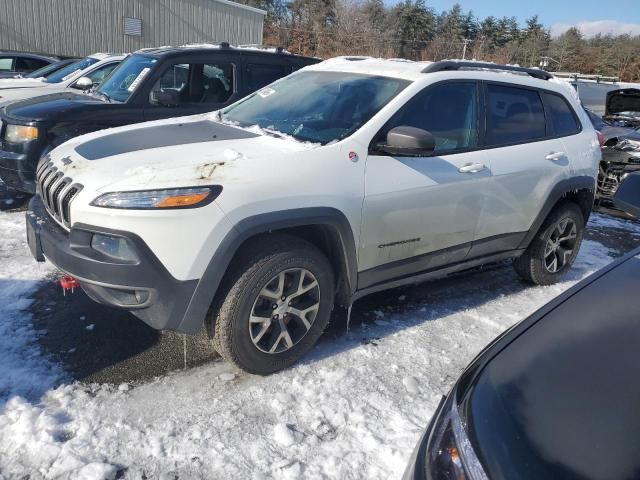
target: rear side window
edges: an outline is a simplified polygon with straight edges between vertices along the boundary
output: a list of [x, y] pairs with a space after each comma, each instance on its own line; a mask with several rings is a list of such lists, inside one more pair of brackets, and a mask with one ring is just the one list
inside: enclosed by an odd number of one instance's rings
[[259, 64], [246, 64], [246, 70], [247, 76], [246, 81], [247, 89], [252, 92], [257, 90], [283, 77], [289, 72], [285, 70], [285, 67], [281, 65]]
[[487, 100], [487, 121], [486, 144], [490, 146], [497, 146], [523, 143], [544, 138], [546, 132], [545, 119], [542, 101], [537, 91], [515, 87], [489, 84]]
[[580, 126], [572, 109], [565, 99], [558, 95], [542, 92], [542, 98], [544, 103], [550, 130], [550, 135], [557, 136], [566, 136], [576, 134], [580, 132]]
[[13, 58], [11, 57], [0, 57], [0, 71], [13, 71]]

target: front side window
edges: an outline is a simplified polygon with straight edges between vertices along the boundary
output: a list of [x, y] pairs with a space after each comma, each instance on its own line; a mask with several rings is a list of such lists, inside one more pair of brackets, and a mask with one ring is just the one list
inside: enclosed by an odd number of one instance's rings
[[49, 62], [37, 59], [29, 58], [23, 58], [17, 57], [16, 62], [15, 71], [20, 72], [26, 73], [31, 72], [49, 64]]
[[489, 84], [487, 88], [487, 123], [486, 142], [487, 146], [496, 146], [509, 145], [543, 139], [546, 134], [545, 117], [542, 102], [537, 91], [515, 87]]
[[221, 116], [222, 121], [245, 127], [258, 126], [268, 133], [289, 135], [299, 140], [324, 144], [345, 138], [361, 127], [411, 82], [400, 79], [343, 72], [306, 72], [302, 71], [285, 78], [264, 88], [224, 110]]
[[45, 81], [47, 83], [51, 83], [53, 84], [62, 82], [71, 78], [78, 73], [99, 61], [98, 59], [91, 57], [86, 58], [71, 64], [63, 68], [48, 76]]
[[106, 96], [111, 100], [119, 102], [126, 102], [131, 95], [142, 82], [155, 66], [158, 61], [154, 58], [141, 55], [131, 55], [119, 64], [117, 68], [112, 73], [100, 86], [97, 90], [98, 93]]
[[565, 136], [577, 134], [580, 130], [580, 126], [573, 111], [566, 101], [561, 96], [544, 92], [541, 93], [545, 107], [548, 120], [550, 124], [551, 134], [557, 136]]
[[91, 72], [87, 73], [86, 76], [91, 80], [94, 85], [96, 85], [103, 81], [118, 65], [118, 62], [113, 62], [115, 63], [107, 64], [97, 68]]
[[434, 154], [444, 154], [471, 149], [478, 146], [478, 91], [477, 84], [472, 82], [461, 82], [459, 83], [447, 83], [430, 87], [416, 95], [391, 121], [384, 130], [385, 132], [397, 126], [409, 126], [426, 130], [434, 136], [435, 142]]
[[163, 73], [154, 86], [150, 94], [150, 103], [158, 105], [157, 94], [168, 90], [178, 91], [180, 104], [206, 103], [216, 104], [226, 102], [232, 95], [234, 91], [234, 64], [204, 64], [200, 63], [188, 64], [171, 64]]

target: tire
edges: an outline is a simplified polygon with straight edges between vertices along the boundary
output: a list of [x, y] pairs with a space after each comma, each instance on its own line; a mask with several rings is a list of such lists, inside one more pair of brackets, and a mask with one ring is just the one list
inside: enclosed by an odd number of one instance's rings
[[334, 275], [329, 262], [322, 252], [312, 244], [292, 236], [273, 234], [252, 241], [242, 252], [237, 263], [231, 270], [209, 313], [208, 328], [214, 348], [226, 360], [249, 373], [267, 375], [289, 367], [295, 363], [311, 349], [327, 326], [334, 303], [335, 289]]
[[584, 234], [585, 222], [583, 214], [579, 207], [574, 202], [566, 201], [554, 208], [546, 219], [531, 243], [522, 255], [514, 260], [514, 268], [521, 278], [530, 283], [538, 285], [550, 285], [559, 281], [564, 273], [570, 269], [574, 262], [580, 247]]

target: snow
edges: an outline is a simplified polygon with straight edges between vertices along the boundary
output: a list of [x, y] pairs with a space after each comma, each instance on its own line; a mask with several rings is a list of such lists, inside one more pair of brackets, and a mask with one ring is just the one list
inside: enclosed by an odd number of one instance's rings
[[[289, 370], [267, 377], [250, 376], [219, 360], [144, 382], [115, 385], [86, 384], [68, 379], [61, 367], [42, 353], [28, 310], [30, 294], [51, 270], [32, 261], [24, 237], [24, 213], [0, 213], [0, 359], [0, 478], [60, 478], [64, 479], [215, 478], [236, 479], [301, 478], [399, 478], [418, 439], [443, 394], [447, 393], [466, 364], [491, 340], [585, 276], [609, 263], [617, 253], [592, 240], [585, 240], [574, 269], [562, 283], [548, 287], [528, 287], [519, 282], [509, 265], [490, 266], [477, 272], [404, 290], [402, 304], [389, 308], [384, 301], [361, 315], [371, 319], [352, 327], [348, 336], [344, 330], [329, 332], [303, 361]], [[640, 225], [595, 214], [589, 224], [640, 239]], [[393, 302], [399, 295], [391, 291], [387, 297]]]

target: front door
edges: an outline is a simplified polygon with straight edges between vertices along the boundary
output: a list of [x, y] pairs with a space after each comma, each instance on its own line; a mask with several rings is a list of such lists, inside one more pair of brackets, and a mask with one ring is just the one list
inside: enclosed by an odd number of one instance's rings
[[[235, 97], [236, 88], [235, 67], [231, 62], [210, 62], [176, 63], [167, 65], [151, 89], [146, 104], [144, 111], [145, 120], [153, 120], [209, 112], [220, 108], [230, 103]], [[178, 93], [178, 104], [170, 106], [162, 105], [158, 99], [158, 92], [172, 90]]]
[[359, 289], [385, 281], [417, 273], [464, 260], [471, 246], [483, 208], [486, 185], [492, 174], [485, 161], [485, 153], [479, 149], [479, 85], [472, 81], [442, 83], [428, 87], [405, 105], [373, 140], [373, 145], [385, 140], [388, 130], [397, 126], [411, 126], [426, 130], [434, 135], [436, 142], [434, 154], [428, 157], [407, 157], [391, 156], [376, 152], [374, 148], [367, 159], [361, 240], [359, 251]]

